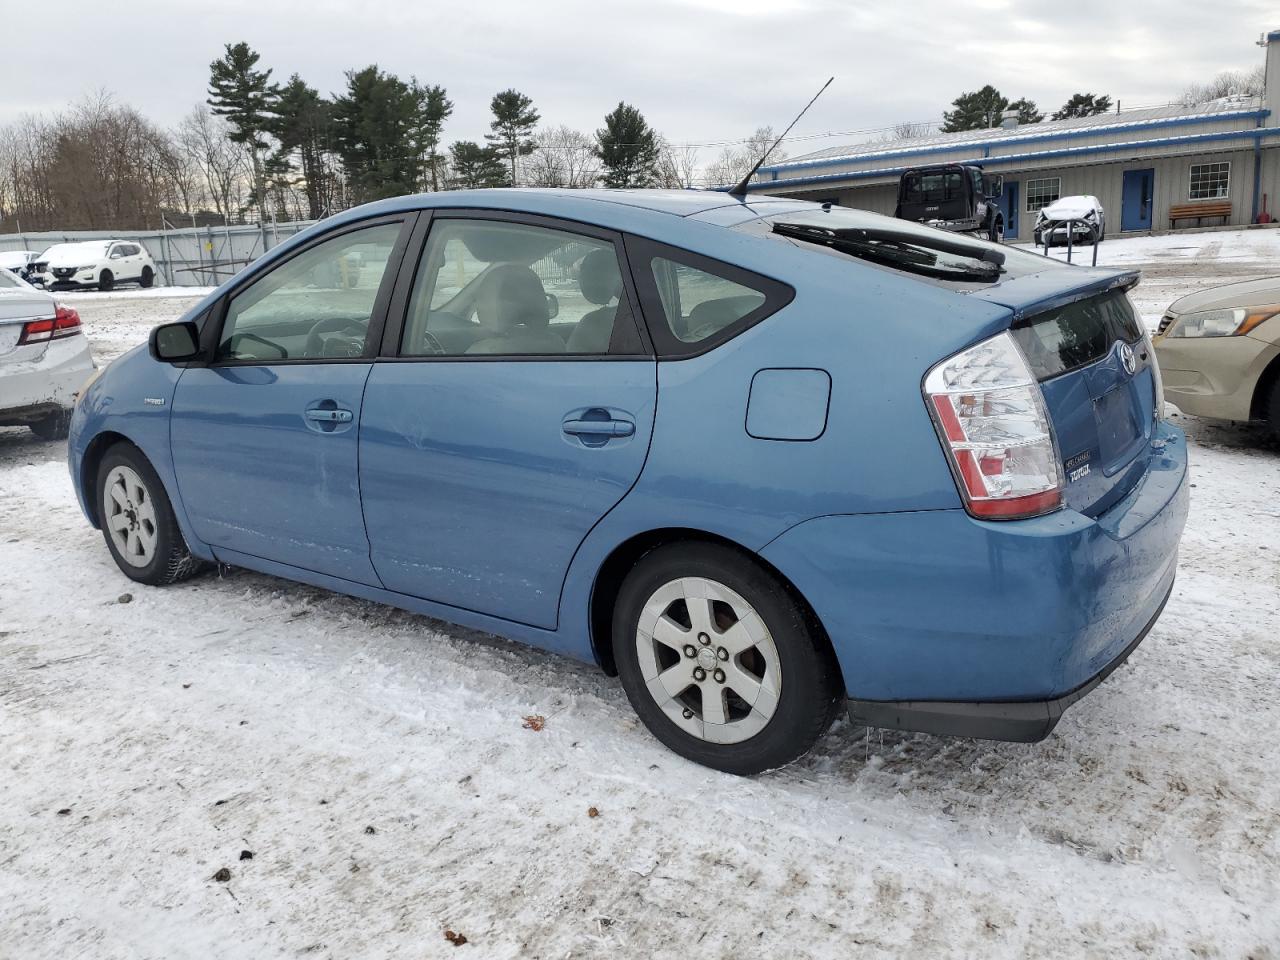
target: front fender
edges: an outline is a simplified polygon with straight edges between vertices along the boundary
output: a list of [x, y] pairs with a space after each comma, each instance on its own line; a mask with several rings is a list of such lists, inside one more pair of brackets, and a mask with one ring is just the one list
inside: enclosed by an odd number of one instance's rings
[[176, 386], [184, 369], [152, 360], [144, 344], [124, 354], [111, 363], [80, 397], [73, 411], [68, 433], [68, 469], [82, 512], [95, 528], [99, 526], [98, 512], [93, 489], [96, 478], [96, 464], [107, 446], [115, 439], [127, 440], [143, 452], [160, 478], [186, 543], [195, 556], [211, 562], [214, 558], [211, 549], [194, 535], [178, 487], [170, 450], [170, 412]]

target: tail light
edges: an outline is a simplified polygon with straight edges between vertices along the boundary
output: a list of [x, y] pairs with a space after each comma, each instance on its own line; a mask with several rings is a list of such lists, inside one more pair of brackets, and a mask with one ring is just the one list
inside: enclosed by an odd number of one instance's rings
[[75, 335], [80, 332], [81, 322], [79, 314], [73, 309], [58, 303], [54, 317], [29, 321], [25, 323], [18, 342], [19, 345], [38, 343]]
[[1014, 338], [1007, 331], [967, 349], [933, 367], [926, 376], [923, 388], [940, 438], [969, 513], [983, 519], [1017, 519], [1045, 514], [1061, 507], [1064, 480], [1056, 442], [1039, 385]]

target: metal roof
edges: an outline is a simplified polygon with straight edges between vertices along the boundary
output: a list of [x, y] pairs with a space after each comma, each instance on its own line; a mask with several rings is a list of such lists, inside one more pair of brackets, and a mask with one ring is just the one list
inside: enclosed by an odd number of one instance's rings
[[1231, 97], [1198, 105], [1175, 105], [1020, 125], [1008, 128], [995, 127], [900, 140], [852, 144], [829, 148], [761, 168], [759, 174], [792, 173], [805, 168], [883, 159], [925, 152], [934, 152], [939, 148], [963, 149], [967, 147], [1001, 146], [1006, 147], [1070, 134], [1083, 135], [1102, 135], [1112, 132], [1130, 134], [1150, 127], [1157, 128], [1179, 123], [1226, 121], [1257, 116], [1262, 109], [1262, 97]]

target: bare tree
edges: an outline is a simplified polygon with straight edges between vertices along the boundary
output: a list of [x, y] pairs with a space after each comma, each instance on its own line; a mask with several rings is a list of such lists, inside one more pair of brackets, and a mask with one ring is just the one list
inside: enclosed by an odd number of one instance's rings
[[786, 150], [780, 145], [773, 149], [769, 149], [778, 137], [771, 126], [758, 127], [739, 147], [724, 147], [717, 159], [707, 168], [707, 180], [714, 185], [734, 185], [746, 174], [767, 151], [763, 164], [780, 162], [788, 156]]
[[539, 131], [534, 138], [536, 147], [525, 163], [525, 178], [530, 186], [558, 187], [580, 189], [594, 186], [599, 179], [599, 162], [593, 151], [593, 141], [585, 134], [564, 125]]
[[214, 115], [207, 106], [201, 105], [192, 109], [179, 124], [174, 133], [178, 149], [196, 165], [203, 180], [202, 199], [227, 222], [237, 217], [247, 204], [252, 174], [245, 149], [230, 140], [230, 128], [225, 120]]
[[1250, 71], [1230, 70], [1222, 72], [1206, 83], [1202, 84], [1193, 84], [1185, 88], [1178, 101], [1182, 105], [1193, 105], [1207, 102], [1230, 96], [1258, 96], [1263, 93], [1265, 84], [1265, 66], [1259, 65]]
[[657, 169], [659, 186], [674, 189], [689, 189], [694, 187], [697, 179], [698, 157], [698, 148], [690, 145], [677, 146], [670, 143], [660, 136], [660, 148]]

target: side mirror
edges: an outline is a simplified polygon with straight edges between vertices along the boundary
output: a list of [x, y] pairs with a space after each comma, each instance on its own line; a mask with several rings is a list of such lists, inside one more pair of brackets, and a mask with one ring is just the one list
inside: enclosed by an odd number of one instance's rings
[[1003, 175], [993, 175], [987, 177], [987, 193], [988, 197], [994, 199], [1003, 196]]
[[559, 304], [558, 297], [553, 294], [545, 294], [549, 319], [553, 319], [558, 316], [559, 310]]
[[202, 358], [199, 337], [199, 330], [195, 323], [190, 321], [181, 321], [161, 325], [153, 328], [149, 336], [149, 352], [153, 358], [162, 362], [173, 363], [188, 362]]

